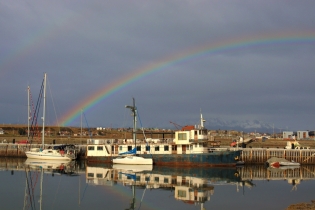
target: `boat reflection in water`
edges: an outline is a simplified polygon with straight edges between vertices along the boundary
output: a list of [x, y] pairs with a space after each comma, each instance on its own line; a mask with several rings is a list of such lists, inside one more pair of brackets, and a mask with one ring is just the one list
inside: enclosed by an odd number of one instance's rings
[[74, 175], [74, 161], [64, 160], [46, 160], [34, 159], [28, 158], [24, 164], [25, 166], [26, 182], [24, 200], [24, 209], [31, 207], [32, 209], [36, 209], [36, 203], [35, 199], [36, 195], [34, 190], [37, 184], [37, 179], [40, 174], [40, 183], [39, 209], [42, 210], [43, 206], [42, 201], [43, 203], [43, 173], [51, 173], [53, 177], [55, 174], [60, 175]]
[[174, 198], [185, 203], [199, 205], [201, 209], [204, 209], [203, 205], [206, 201], [210, 201], [210, 197], [214, 192], [214, 184], [235, 184], [235, 185], [241, 181], [236, 168], [183, 168], [158, 166], [146, 165], [139, 166], [135, 165], [121, 165], [115, 164], [112, 166], [103, 164], [91, 165], [88, 164], [86, 168], [86, 180], [88, 184], [97, 185], [106, 185], [111, 186], [117, 183], [126, 186], [132, 186], [133, 192], [133, 196], [130, 207], [127, 209], [136, 209], [135, 188], [143, 189], [143, 195], [141, 200], [137, 209], [140, 207], [146, 189], [160, 189], [174, 191]]
[[43, 160], [28, 158], [24, 163], [26, 168], [29, 172], [33, 170], [43, 170], [44, 173], [50, 173], [53, 175], [59, 175], [63, 174], [68, 175], [75, 175], [74, 169], [75, 163], [75, 161], [63, 160]]

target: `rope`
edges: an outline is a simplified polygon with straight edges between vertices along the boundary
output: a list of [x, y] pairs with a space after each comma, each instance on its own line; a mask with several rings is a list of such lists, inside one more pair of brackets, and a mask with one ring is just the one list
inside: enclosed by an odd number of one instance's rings
[[88, 124], [86, 117], [84, 112], [82, 112], [87, 125], [90, 137], [92, 140], [92, 136], [89, 125]]
[[[137, 112], [137, 116], [138, 116], [141, 127], [145, 140], [145, 141], [147, 145], [147, 147], [149, 147], [150, 148], [146, 139], [146, 138], [143, 126], [142, 125], [141, 118], [140, 120], [140, 115], [138, 109], [135, 111]], [[153, 158], [152, 153], [150, 151], [152, 149], [149, 149], [149, 152], [151, 155], [152, 160]]]
[[57, 115], [56, 108], [53, 98], [52, 92], [50, 86], [50, 84], [47, 76], [47, 81], [49, 88], [50, 93], [52, 101], [54, 111], [56, 119], [57, 125], [59, 128], [59, 121]]

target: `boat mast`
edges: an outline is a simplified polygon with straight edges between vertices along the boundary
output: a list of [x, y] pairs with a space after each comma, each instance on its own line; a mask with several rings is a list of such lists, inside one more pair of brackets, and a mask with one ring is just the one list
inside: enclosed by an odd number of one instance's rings
[[44, 86], [43, 101], [43, 114], [42, 121], [43, 119], [42, 137], [42, 147], [44, 150], [44, 144], [45, 128], [45, 115], [46, 109], [45, 111], [46, 105], [46, 78], [47, 76], [45, 72], [44, 77]]
[[30, 88], [29, 85], [27, 89], [28, 93], [28, 116], [27, 117], [28, 121], [27, 119], [28, 123], [28, 132], [27, 133], [28, 137], [28, 141], [29, 141], [30, 133]]
[[135, 145], [135, 149], [136, 147], [136, 109], [137, 111], [135, 104], [135, 100], [133, 97], [133, 106], [127, 106], [126, 104], [125, 108], [127, 108], [131, 109], [131, 110], [133, 114], [133, 138]]

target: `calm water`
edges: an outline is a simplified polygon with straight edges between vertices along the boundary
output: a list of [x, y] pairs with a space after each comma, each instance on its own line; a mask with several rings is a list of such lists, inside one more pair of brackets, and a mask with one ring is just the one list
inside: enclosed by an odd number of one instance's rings
[[45, 164], [41, 163], [25, 166], [26, 159], [1, 159], [0, 161], [0, 171], [1, 185], [0, 190], [1, 210], [32, 209], [41, 209], [46, 210], [55, 209], [59, 210], [66, 209], [85, 209], [89, 210], [106, 209], [145, 209], [149, 210], [164, 209], [246, 209], [286, 209], [292, 204], [304, 202], [309, 203], [315, 199], [315, 166], [284, 170], [268, 170], [263, 166], [224, 169], [220, 168], [209, 169], [195, 168], [171, 168], [159, 167], [129, 168], [118, 166], [114, 168], [109, 165], [89, 165], [84, 162], [73, 162], [68, 164], [52, 163]]

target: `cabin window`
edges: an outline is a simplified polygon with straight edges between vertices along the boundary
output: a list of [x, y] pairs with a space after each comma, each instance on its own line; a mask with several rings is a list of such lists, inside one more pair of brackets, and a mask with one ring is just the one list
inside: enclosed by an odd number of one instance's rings
[[169, 179], [168, 178], [164, 178], [164, 183], [169, 183]]
[[177, 145], [172, 145], [172, 151], [177, 151]]
[[186, 191], [182, 190], [178, 190], [178, 197], [186, 197]]
[[137, 146], [137, 151], [141, 151], [141, 146]]
[[89, 146], [88, 149], [90, 151], [94, 150], [94, 146]]
[[132, 146], [128, 146], [128, 151], [132, 150]]
[[187, 140], [187, 133], [178, 133], [178, 140]]
[[164, 145], [164, 151], [169, 151], [169, 146], [168, 145]]
[[99, 151], [103, 151], [103, 146], [97, 146], [97, 150]]
[[136, 176], [136, 181], [140, 181], [140, 176]]
[[155, 177], [154, 180], [155, 182], [159, 182], [159, 177]]
[[145, 181], [150, 181], [150, 177], [145, 177]]
[[96, 174], [97, 179], [98, 178], [102, 178], [102, 174]]
[[88, 177], [94, 177], [94, 173], [88, 173]]
[[155, 151], [159, 151], [159, 146], [156, 146], [155, 149]]
[[146, 146], [146, 151], [150, 151], [150, 146]]
[[119, 146], [119, 150], [122, 151], [122, 146]]

